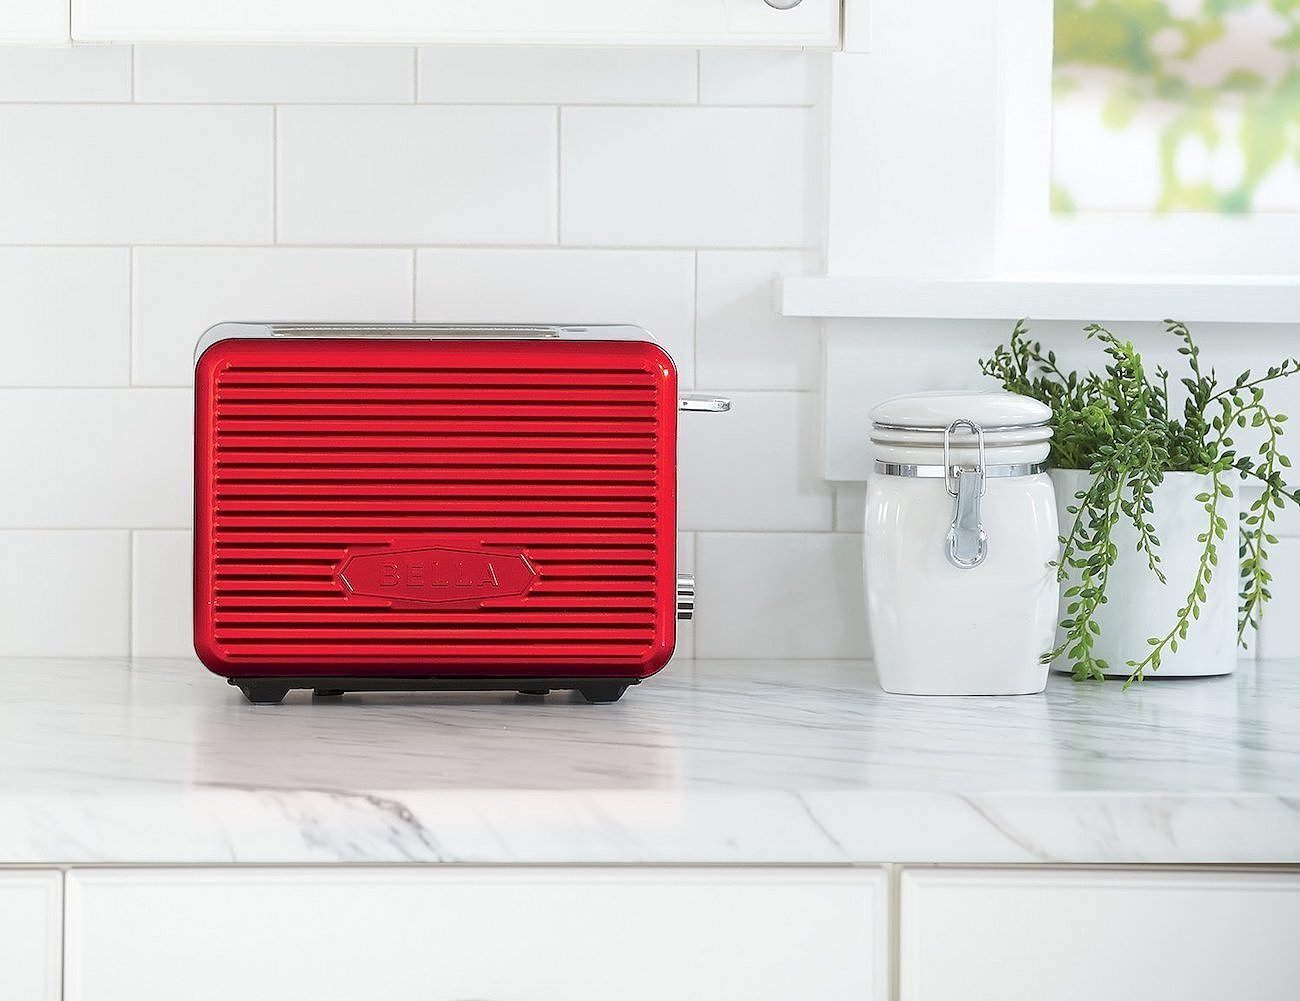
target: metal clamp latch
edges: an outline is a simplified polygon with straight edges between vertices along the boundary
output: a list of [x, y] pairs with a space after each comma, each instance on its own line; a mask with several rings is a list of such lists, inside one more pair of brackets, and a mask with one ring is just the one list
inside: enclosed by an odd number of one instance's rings
[[[954, 518], [947, 536], [947, 558], [950, 564], [960, 569], [973, 569], [982, 564], [987, 554], [987, 536], [981, 525], [980, 502], [987, 488], [985, 445], [983, 428], [969, 420], [960, 419], [953, 422], [945, 429], [943, 441], [945, 480], [949, 494], [956, 498]], [[965, 427], [977, 436], [978, 448], [978, 466], [954, 466], [951, 460], [951, 437], [954, 430]]]

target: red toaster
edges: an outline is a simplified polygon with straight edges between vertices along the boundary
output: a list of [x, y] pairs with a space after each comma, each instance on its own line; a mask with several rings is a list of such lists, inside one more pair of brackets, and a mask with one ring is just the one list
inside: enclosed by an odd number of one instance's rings
[[591, 702], [610, 702], [666, 665], [674, 649], [676, 620], [692, 615], [693, 579], [676, 568], [676, 426], [678, 409], [726, 410], [726, 400], [679, 400], [674, 362], [645, 330], [623, 326], [388, 326], [221, 324], [206, 332], [196, 351], [194, 634], [198, 658], [256, 703], [279, 703], [291, 689], [310, 688], [320, 697], [379, 690], [514, 690], [534, 696], [571, 688]]

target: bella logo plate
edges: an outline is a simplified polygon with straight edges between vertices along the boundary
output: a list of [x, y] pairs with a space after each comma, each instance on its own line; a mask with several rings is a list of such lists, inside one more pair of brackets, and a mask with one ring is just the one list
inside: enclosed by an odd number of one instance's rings
[[393, 548], [347, 553], [337, 573], [338, 579], [351, 595], [388, 599], [396, 605], [415, 604], [478, 603], [488, 599], [516, 597], [526, 594], [540, 578], [524, 554], [427, 545], [416, 548]]

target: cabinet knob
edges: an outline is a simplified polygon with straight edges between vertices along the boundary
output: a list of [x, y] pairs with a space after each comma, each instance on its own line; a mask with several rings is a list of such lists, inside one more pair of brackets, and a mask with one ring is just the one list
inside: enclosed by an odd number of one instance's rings
[[771, 7], [781, 10], [787, 10], [796, 7], [802, 3], [802, 0], [764, 0]]

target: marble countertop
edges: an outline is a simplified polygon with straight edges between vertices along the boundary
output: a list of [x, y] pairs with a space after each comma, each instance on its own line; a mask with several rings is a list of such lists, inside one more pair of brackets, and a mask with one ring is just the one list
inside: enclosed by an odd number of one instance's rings
[[1080, 685], [1056, 676], [1042, 697], [929, 699], [884, 696], [865, 662], [677, 662], [612, 706], [590, 706], [559, 693], [543, 701], [502, 694], [372, 694], [315, 702], [299, 691], [278, 707], [254, 707], [194, 661], [0, 660], [0, 863], [391, 863], [1300, 862], [1300, 661], [1244, 662], [1234, 678], [1155, 681], [1123, 694], [1120, 684]]

